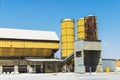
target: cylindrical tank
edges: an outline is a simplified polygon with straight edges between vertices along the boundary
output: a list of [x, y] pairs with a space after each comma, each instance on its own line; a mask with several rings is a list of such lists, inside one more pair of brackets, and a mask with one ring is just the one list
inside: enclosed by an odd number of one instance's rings
[[62, 58], [66, 58], [67, 57], [74, 52], [74, 35], [75, 37], [74, 32], [74, 20], [70, 19], [65, 19], [61, 21], [61, 46], [62, 56], [61, 54]]
[[87, 15], [89, 16], [84, 17], [85, 27], [86, 39], [91, 40], [98, 40], [98, 34], [97, 27], [96, 16], [91, 15]]
[[84, 18], [81, 18], [77, 20], [77, 38], [78, 40], [85, 39], [85, 30], [84, 23], [85, 25]]
[[77, 20], [77, 39], [80, 40], [82, 39], [87, 40], [98, 40], [98, 36], [97, 29], [96, 17], [91, 15], [87, 16], [83, 17], [85, 18], [81, 18]]

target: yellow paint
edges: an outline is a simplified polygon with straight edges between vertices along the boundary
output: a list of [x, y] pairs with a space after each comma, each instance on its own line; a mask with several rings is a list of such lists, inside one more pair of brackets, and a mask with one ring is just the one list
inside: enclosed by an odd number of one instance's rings
[[27, 56], [25, 57], [29, 56], [28, 57], [32, 56], [32, 57], [36, 56], [45, 57], [51, 56], [52, 50], [53, 49], [41, 49], [29, 48], [25, 49], [27, 48], [23, 48], [19, 49], [21, 48], [15, 49], [11, 48], [0, 48], [1, 49], [2, 49], [2, 53], [1, 51], [0, 56], [8, 57], [12, 56], [16, 57]]
[[62, 43], [61, 47], [62, 45], [62, 50], [66, 50], [67, 48], [67, 44], [66, 43]]
[[65, 43], [72, 42], [73, 44], [74, 40], [73, 36], [62, 36], [62, 43]]
[[[70, 29], [72, 29], [70, 28], [74, 29], [74, 22], [72, 21], [63, 21], [61, 22], [61, 26], [62, 30], [63, 28], [67, 29], [65, 28]], [[67, 27], [66, 28], [66, 26], [67, 26]]]
[[106, 67], [106, 71], [107, 73], [110, 72], [110, 68], [108, 67]]
[[73, 43], [66, 43], [67, 47], [67, 49], [71, 50], [75, 48], [74, 47]]
[[85, 39], [85, 33], [84, 32], [80, 32], [79, 34], [78, 32], [78, 40], [81, 39]]
[[62, 35], [63, 36], [67, 36], [65, 35], [70, 36], [74, 36], [74, 29], [62, 29], [61, 33]]
[[58, 49], [59, 47], [59, 42], [52, 42], [42, 41], [44, 42], [40, 41], [24, 41], [10, 40], [0, 40], [0, 47], [6, 47], [10, 48], [8, 47], [13, 48], [54, 48]]
[[85, 23], [84, 18], [77, 20], [77, 36], [78, 40], [83, 39], [85, 39]]
[[120, 67], [120, 60], [117, 60], [116, 63], [116, 67]]
[[84, 19], [85, 18], [80, 18], [82, 19], [77, 20], [77, 25], [83, 26], [85, 22]]
[[52, 50], [58, 51], [57, 50], [59, 49], [59, 42], [55, 42], [53, 41], [49, 42], [45, 41], [28, 41], [18, 40], [20, 41], [16, 40], [0, 40], [0, 56], [8, 57], [9, 56], [19, 56], [17, 57], [22, 56], [45, 56], [43, 57], [47, 56], [45, 57], [50, 56], [51, 56], [52, 52]]
[[67, 50], [66, 49], [62, 49], [62, 55], [63, 59], [65, 57], [67, 57]]
[[78, 26], [78, 32], [84, 32], [85, 31], [84, 26]]
[[62, 55], [63, 58], [68, 57], [68, 55], [69, 55], [73, 53], [73, 50], [67, 49], [69, 50], [62, 50], [62, 53], [65, 53], [63, 54]]
[[64, 21], [64, 19], [61, 23], [61, 39], [62, 43], [61, 41], [62, 56], [64, 58], [68, 56], [74, 52], [74, 21], [72, 20], [68, 20]]

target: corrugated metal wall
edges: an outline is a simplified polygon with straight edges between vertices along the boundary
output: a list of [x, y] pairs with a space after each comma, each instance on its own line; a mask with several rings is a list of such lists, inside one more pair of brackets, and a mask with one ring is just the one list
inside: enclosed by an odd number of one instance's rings
[[107, 66], [109, 68], [111, 72], [114, 72], [116, 68], [116, 61], [112, 59], [102, 59], [102, 64], [103, 70], [105, 73]]
[[61, 21], [61, 44], [62, 54], [62, 58], [66, 58], [67, 57], [74, 52], [74, 35], [75, 37], [74, 32], [74, 21], [71, 19], [65, 19]]
[[0, 56], [8, 57], [12, 56], [17, 57], [21, 56], [19, 57], [24, 56], [24, 57], [27, 56], [42, 56], [46, 57], [44, 56], [48, 57], [46, 56], [52, 56], [50, 55], [54, 52], [52, 51], [56, 51], [58, 50], [60, 46], [59, 45], [59, 41], [34, 41], [20, 40], [0, 40]]

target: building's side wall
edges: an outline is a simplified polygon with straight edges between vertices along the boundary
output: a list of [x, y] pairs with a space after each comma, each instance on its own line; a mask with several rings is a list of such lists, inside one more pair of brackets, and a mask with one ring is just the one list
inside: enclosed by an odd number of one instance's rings
[[11, 72], [18, 73], [32, 73], [30, 72], [35, 73], [48, 73], [59, 72], [61, 68], [61, 61], [35, 61], [21, 60], [16, 59], [18, 60], [8, 60], [2, 59], [4, 60], [0, 60], [0, 74], [9, 72], [10, 74]]
[[97, 41], [89, 41], [79, 40], [81, 41], [77, 41], [75, 42], [75, 46], [74, 50], [75, 48], [74, 52], [75, 66], [75, 72], [80, 72], [80, 73], [92, 71], [93, 72], [97, 71], [95, 72], [102, 72], [102, 67], [101, 52], [101, 42]]
[[116, 67], [119, 67], [120, 69], [120, 60], [117, 60], [116, 63]]
[[84, 50], [96, 50], [100, 51], [101, 49], [101, 45], [100, 41], [84, 41]]
[[110, 69], [110, 72], [114, 72], [116, 69], [116, 64], [115, 60], [105, 59], [103, 59], [102, 62], [103, 71], [105, 72], [107, 67], [108, 68]]
[[81, 40], [82, 41], [76, 41], [74, 44], [75, 49], [74, 47], [74, 52], [75, 66], [74, 71], [80, 73], [85, 73], [84, 59], [84, 55], [83, 51], [84, 47], [83, 42], [85, 41]]
[[8, 57], [12, 56], [13, 58], [13, 56], [15, 57], [19, 57], [23, 56], [21, 57], [30, 56], [34, 57], [32, 56], [38, 56], [36, 57], [40, 56], [45, 57], [51, 56], [52, 52], [53, 54], [52, 50], [56, 51], [58, 50], [60, 46], [59, 45], [59, 41], [34, 41], [20, 40], [0, 40], [0, 56]]
[[118, 60], [116, 60], [116, 71], [120, 71], [120, 59]]

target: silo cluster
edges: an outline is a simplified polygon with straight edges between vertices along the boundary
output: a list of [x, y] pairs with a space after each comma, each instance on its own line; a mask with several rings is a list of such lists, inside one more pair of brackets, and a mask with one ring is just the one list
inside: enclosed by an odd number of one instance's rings
[[77, 22], [77, 36], [78, 40], [98, 40], [97, 28], [96, 21], [96, 17], [94, 16], [86, 16], [86, 17], [78, 19]]
[[[74, 48], [75, 34], [76, 30], [75, 32], [75, 21], [72, 19], [65, 19], [61, 21], [61, 48], [62, 58], [65, 58], [69, 56], [74, 52]], [[77, 20], [77, 25], [76, 23], [77, 27], [77, 34], [76, 34], [77, 36], [77, 40], [98, 40], [98, 34], [97, 27], [96, 16], [89, 15], [91, 16], [86, 16], [83, 18], [81, 18]]]

